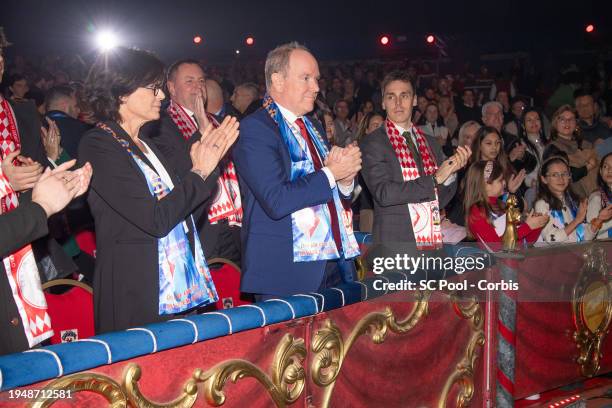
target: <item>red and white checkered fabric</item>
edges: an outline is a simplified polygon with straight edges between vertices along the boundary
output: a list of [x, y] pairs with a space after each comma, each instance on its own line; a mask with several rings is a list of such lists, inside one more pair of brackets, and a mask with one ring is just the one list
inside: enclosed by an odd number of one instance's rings
[[[39, 343], [53, 335], [50, 318], [47, 312], [47, 304], [42, 290], [38, 268], [34, 256], [31, 245], [28, 244], [3, 259], [3, 262], [15, 302], [23, 324], [24, 331], [30, 347]], [[0, 160], [21, 147], [20, 139], [14, 114], [8, 102], [0, 96]], [[0, 213], [7, 213], [17, 208], [19, 204], [18, 194], [12, 187], [0, 168]]]
[[[221, 174], [217, 180], [218, 190], [208, 213], [209, 223], [214, 224], [226, 217], [230, 225], [241, 226], [243, 213], [242, 208], [238, 180], [234, 164], [229, 156], [222, 159], [219, 165], [221, 169]], [[198, 130], [196, 123], [183, 107], [171, 100], [168, 110], [170, 116], [179, 129], [183, 137], [187, 140]], [[207, 113], [208, 119], [216, 129], [220, 125], [213, 116]]]
[[[409, 131], [416, 141], [418, 151], [422, 161], [425, 174], [421, 175], [414, 158], [403, 135], [399, 131], [393, 122], [387, 119], [385, 123], [386, 132], [400, 165], [404, 181], [412, 181], [422, 176], [435, 174], [438, 168], [434, 155], [422, 132], [413, 125]], [[422, 250], [442, 248], [442, 237], [439, 204], [437, 190], [434, 186], [435, 200], [426, 203], [408, 204], [409, 211], [417, 248]]]

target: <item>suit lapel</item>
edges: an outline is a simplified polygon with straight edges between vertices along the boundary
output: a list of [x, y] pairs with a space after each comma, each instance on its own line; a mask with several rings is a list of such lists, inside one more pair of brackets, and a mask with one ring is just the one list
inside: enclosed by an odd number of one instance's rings
[[403, 181], [402, 169], [399, 161], [395, 153], [394, 149], [384, 128], [381, 126], [376, 130], [374, 134], [369, 136], [381, 135], [379, 136], [382, 140], [382, 145], [383, 145], [387, 155], [389, 156], [389, 160], [393, 169], [393, 178], [399, 181]]

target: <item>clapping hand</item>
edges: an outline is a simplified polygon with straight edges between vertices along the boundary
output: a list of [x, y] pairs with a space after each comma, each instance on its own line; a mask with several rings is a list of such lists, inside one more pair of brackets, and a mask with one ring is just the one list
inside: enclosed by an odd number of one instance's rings
[[587, 214], [588, 204], [587, 199], [583, 199], [580, 203], [577, 213], [576, 218], [576, 220], [580, 223], [584, 222], [585, 219]]
[[62, 210], [74, 198], [83, 194], [87, 191], [93, 171], [91, 166], [88, 162], [82, 167], [74, 171], [67, 171], [75, 164], [76, 160], [72, 160], [64, 163], [53, 170], [47, 168], [34, 186], [32, 194], [32, 201], [38, 203], [44, 210], [48, 217]]
[[361, 156], [361, 152], [358, 146], [354, 143], [353, 143], [344, 148], [341, 148], [337, 146], [333, 146], [325, 160], [324, 164], [333, 174], [336, 181], [344, 185], [348, 185], [352, 184], [354, 178], [361, 169], [361, 165], [362, 161]]
[[207, 115], [205, 106], [206, 102], [205, 91], [203, 90], [197, 94], [195, 98], [194, 109], [195, 107], [194, 113], [196, 118], [198, 122], [199, 128], [200, 130], [205, 129], [209, 126], [210, 122]]
[[56, 124], [52, 119], [46, 118], [46, 120], [49, 126], [48, 131], [45, 127], [41, 127], [41, 136], [43, 145], [45, 149], [47, 155], [51, 160], [55, 161], [58, 159], [61, 152], [60, 141], [61, 143], [61, 136], [58, 128]]
[[532, 209], [529, 214], [525, 222], [532, 230], [537, 229], [543, 228], [547, 224], [549, 220], [549, 214], [543, 214], [537, 213]]
[[[41, 165], [31, 159], [19, 155], [20, 151], [18, 150], [8, 154], [2, 161], [2, 171], [15, 191], [20, 192], [31, 189], [41, 176], [43, 169]], [[15, 165], [14, 163], [15, 159], [21, 165]]]
[[467, 163], [472, 153], [470, 148], [467, 146], [459, 146], [456, 151], [455, 154], [443, 162], [439, 167], [435, 175], [436, 181], [439, 184], [444, 183], [451, 175], [459, 170], [464, 167]]
[[510, 176], [510, 178], [508, 181], [508, 189], [510, 193], [515, 193], [519, 188], [523, 182], [526, 176], [526, 172], [524, 169], [514, 175]]
[[193, 165], [192, 170], [200, 173], [205, 178], [216, 168], [219, 162], [224, 156], [237, 139], [239, 132], [239, 122], [233, 117], [227, 116], [218, 128], [214, 129], [212, 124], [209, 123], [202, 133], [201, 139], [192, 145], [190, 153]]

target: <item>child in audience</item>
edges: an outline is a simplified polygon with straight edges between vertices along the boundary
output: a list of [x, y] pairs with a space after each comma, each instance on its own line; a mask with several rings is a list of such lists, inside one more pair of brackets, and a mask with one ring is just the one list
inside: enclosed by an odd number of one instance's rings
[[[478, 161], [470, 166], [466, 178], [465, 199], [464, 203], [466, 216], [466, 222], [470, 235], [475, 238], [487, 248], [494, 251], [501, 250], [502, 237], [506, 227], [505, 206], [501, 199], [505, 189], [504, 168], [497, 161]], [[517, 226], [518, 241], [535, 242], [540, 234], [540, 230], [548, 221], [548, 215], [537, 214], [532, 211], [522, 223]]]
[[598, 229], [597, 239], [603, 239], [612, 238], [612, 153], [609, 153], [603, 157], [600, 163], [597, 182], [599, 188], [591, 194], [588, 201], [587, 216], [587, 220], [593, 229]]
[[572, 243], [592, 240], [598, 230], [585, 222], [587, 214], [587, 199], [580, 201], [570, 189], [571, 175], [569, 164], [562, 156], [551, 156], [543, 162], [540, 172], [538, 190], [538, 199], [535, 204], [535, 210], [540, 213], [550, 215], [549, 221], [543, 229], [538, 241], [552, 243]]

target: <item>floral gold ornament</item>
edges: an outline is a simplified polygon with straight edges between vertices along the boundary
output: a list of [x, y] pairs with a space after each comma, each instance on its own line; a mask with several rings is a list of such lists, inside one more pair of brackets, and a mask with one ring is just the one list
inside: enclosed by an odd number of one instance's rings
[[604, 249], [598, 245], [593, 245], [583, 253], [584, 263], [572, 292], [572, 309], [576, 330], [573, 335], [579, 351], [579, 355], [577, 359], [582, 375], [589, 377], [595, 376], [600, 370], [601, 348], [604, 339], [608, 332], [610, 323], [612, 319], [612, 282], [608, 275], [608, 265]]
[[451, 295], [452, 304], [456, 312], [464, 319], [469, 320], [472, 333], [463, 357], [456, 366], [454, 371], [447, 379], [438, 403], [438, 408], [444, 408], [448, 406], [447, 403], [448, 395], [455, 384], [460, 387], [457, 397], [456, 404], [457, 407], [464, 407], [468, 406], [474, 394], [474, 372], [476, 361], [478, 357], [477, 346], [483, 347], [485, 343], [484, 328], [484, 319], [482, 309], [475, 298], [470, 299], [465, 303], [460, 300], [457, 296]]
[[234, 382], [245, 377], [252, 377], [265, 386], [277, 407], [284, 407], [296, 401], [301, 394], [305, 386], [305, 374], [302, 363], [306, 356], [306, 349], [303, 339], [294, 339], [292, 335], [286, 334], [277, 347], [272, 367], [272, 378], [268, 377], [263, 371], [248, 361], [242, 360], [232, 360], [221, 363], [207, 371], [196, 370], [194, 377], [196, 381], [204, 383], [204, 392], [207, 402], [214, 406], [222, 406], [225, 401], [225, 395], [223, 389], [228, 378]]
[[357, 339], [367, 333], [375, 344], [380, 344], [384, 342], [389, 330], [397, 334], [403, 334], [411, 330], [427, 314], [430, 292], [418, 292], [416, 305], [405, 319], [398, 321], [391, 308], [387, 307], [384, 311], [370, 313], [358, 322], [345, 342], [340, 331], [330, 319], [326, 320], [322, 328], [315, 333], [311, 344], [313, 355], [311, 369], [311, 375], [314, 383], [325, 388], [320, 406], [326, 408], [330, 406], [330, 401], [337, 377], [341, 369], [344, 359]]
[[[80, 373], [63, 377], [56, 380], [47, 385], [43, 390], [58, 390], [69, 391], [73, 394], [86, 391], [95, 393], [104, 397], [108, 402], [111, 408], [123, 408], [127, 407], [128, 400], [125, 392], [119, 384], [109, 377], [103, 375], [92, 373]], [[33, 408], [45, 408], [50, 406], [58, 400], [57, 398], [37, 398], [30, 406]], [[54, 393], [49, 394], [44, 392], [40, 394], [54, 395]]]
[[129, 364], [124, 375], [123, 388], [131, 404], [136, 407], [143, 407], [152, 408], [156, 407], [181, 408], [189, 408], [193, 406], [198, 395], [198, 390], [196, 382], [192, 379], [188, 381], [184, 386], [182, 395], [170, 402], [162, 403], [153, 402], [145, 398], [139, 390], [138, 383], [141, 377], [141, 368], [136, 364]]
[[[48, 384], [43, 390], [70, 390], [74, 393], [88, 391], [102, 395], [109, 403], [112, 408], [126, 408], [129, 400], [130, 405], [138, 407], [157, 408], [189, 408], [193, 406], [198, 396], [198, 383], [203, 383], [204, 395], [207, 402], [213, 406], [222, 406], [227, 399], [223, 390], [228, 379], [235, 382], [246, 377], [254, 378], [265, 387], [277, 407], [284, 407], [293, 403], [298, 399], [304, 390], [306, 378], [302, 363], [306, 356], [306, 349], [303, 339], [294, 339], [291, 334], [285, 334], [277, 346], [271, 370], [271, 377], [255, 365], [245, 360], [233, 359], [220, 363], [206, 371], [196, 369], [192, 378], [185, 383], [182, 394], [173, 401], [160, 403], [152, 401], [143, 396], [138, 386], [141, 375], [141, 368], [135, 364], [128, 365], [125, 371], [122, 386], [107, 376], [91, 373], [79, 373], [60, 378]], [[54, 404], [58, 399], [41, 399], [33, 402], [31, 406], [37, 408], [45, 408]]]

